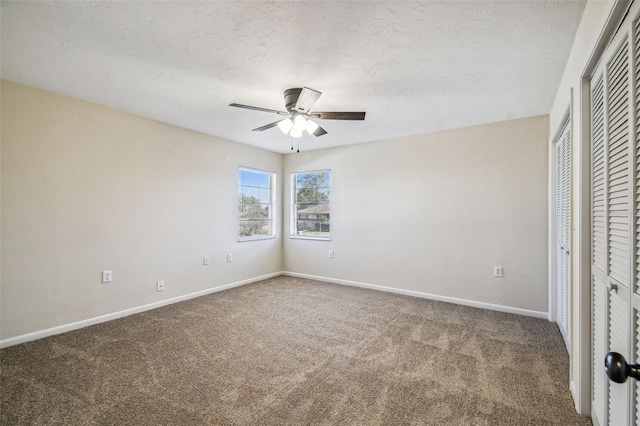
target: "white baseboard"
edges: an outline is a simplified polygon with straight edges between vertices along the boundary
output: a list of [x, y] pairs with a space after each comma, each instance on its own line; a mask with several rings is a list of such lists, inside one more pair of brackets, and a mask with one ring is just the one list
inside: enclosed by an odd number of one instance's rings
[[223, 285], [200, 291], [108, 314], [59, 326], [10, 338], [0, 341], [0, 349], [40, 339], [112, 320], [183, 301], [232, 288], [282, 275], [334, 283], [344, 285], [358, 287], [440, 301], [486, 309], [540, 318], [548, 319], [550, 315], [546, 312], [536, 311], [513, 307], [432, 294], [359, 282], [285, 271], [281, 271]]
[[282, 272], [277, 272], [268, 274], [199, 291], [176, 297], [116, 312], [51, 328], [18, 336], [11, 338], [0, 340], [0, 349], [15, 345], [32, 341], [78, 329], [116, 319], [142, 312], [172, 304], [213, 293], [278, 276], [282, 275]]
[[415, 291], [396, 288], [347, 280], [318, 276], [287, 271], [283, 271], [282, 275], [328, 282], [344, 285], [364, 288], [387, 292], [400, 294], [422, 298], [435, 300], [462, 305], [503, 312], [545, 319], [549, 318], [548, 312], [537, 311], [514, 307], [470, 300]]

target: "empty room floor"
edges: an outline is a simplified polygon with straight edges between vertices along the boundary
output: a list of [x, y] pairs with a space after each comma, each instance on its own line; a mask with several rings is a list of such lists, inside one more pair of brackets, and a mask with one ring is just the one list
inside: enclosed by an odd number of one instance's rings
[[20, 424], [189, 425], [198, 424], [243, 425], [355, 424], [378, 425], [426, 424], [441, 425], [590, 425], [590, 420], [576, 414], [568, 387], [569, 358], [556, 325], [545, 320], [341, 285], [281, 276], [10, 348], [0, 350], [0, 419], [2, 424]]

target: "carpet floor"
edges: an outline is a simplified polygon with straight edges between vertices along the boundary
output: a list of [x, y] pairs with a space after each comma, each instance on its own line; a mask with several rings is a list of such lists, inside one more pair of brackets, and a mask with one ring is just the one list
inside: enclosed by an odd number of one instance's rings
[[575, 413], [568, 385], [568, 356], [556, 325], [544, 320], [387, 293], [289, 277], [277, 277], [97, 325], [0, 350], [0, 423], [4, 425], [305, 425], [591, 425], [590, 420]]

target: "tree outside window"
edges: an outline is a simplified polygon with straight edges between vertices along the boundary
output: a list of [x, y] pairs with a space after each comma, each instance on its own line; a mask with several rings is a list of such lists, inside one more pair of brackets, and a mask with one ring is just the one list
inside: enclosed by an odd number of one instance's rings
[[273, 210], [274, 202], [274, 187], [275, 175], [274, 173], [255, 170], [244, 168], [240, 168], [238, 172], [239, 219], [239, 240], [243, 241], [256, 239], [271, 238], [275, 237], [274, 214]]
[[292, 236], [313, 238], [318, 239], [330, 239], [330, 200], [331, 170], [324, 170], [319, 171], [296, 173], [292, 174], [292, 181], [294, 189], [293, 196], [294, 216], [295, 220], [292, 221]]

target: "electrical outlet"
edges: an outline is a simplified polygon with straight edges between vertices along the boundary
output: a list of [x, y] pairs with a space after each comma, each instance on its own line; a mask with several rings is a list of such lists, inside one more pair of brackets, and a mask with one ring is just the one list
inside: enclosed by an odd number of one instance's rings
[[164, 287], [165, 285], [164, 281], [157, 281], [156, 290], [157, 292], [164, 291]]
[[102, 283], [108, 283], [112, 282], [112, 271], [110, 270], [106, 271], [102, 271]]
[[329, 259], [334, 259], [334, 252], [335, 251], [331, 250], [329, 252]]
[[203, 264], [204, 266], [208, 266], [209, 264], [209, 257], [203, 257]]
[[502, 277], [503, 275], [503, 268], [500, 266], [494, 266], [493, 273], [494, 277]]
[[233, 261], [233, 257], [232, 253], [228, 253], [227, 256], [227, 262], [231, 262]]

